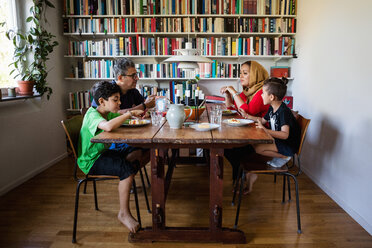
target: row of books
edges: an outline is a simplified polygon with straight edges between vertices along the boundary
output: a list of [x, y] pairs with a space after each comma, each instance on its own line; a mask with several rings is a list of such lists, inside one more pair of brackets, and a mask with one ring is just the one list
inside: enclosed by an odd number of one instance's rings
[[71, 15], [126, 15], [169, 14], [271, 14], [292, 15], [296, 13], [297, 0], [135, 0], [64, 0], [64, 13]]
[[78, 110], [82, 108], [89, 108], [93, 99], [93, 97], [90, 91], [80, 91], [78, 92], [70, 92], [69, 95], [69, 106], [71, 110]]
[[163, 18], [157, 17], [159, 18], [98, 18], [86, 19], [82, 18], [70, 19], [64, 19], [64, 33], [118, 33], [135, 33], [142, 32], [146, 33], [169, 32], [206, 32], [211, 33], [234, 32], [247, 32], [270, 33], [295, 33], [296, 18], [253, 18], [241, 17], [233, 18], [209, 17], [205, 18], [201, 17], [190, 18], [186, 17], [171, 17]]
[[[175, 55], [174, 49], [184, 48], [187, 38], [171, 38], [163, 37], [151, 38], [139, 36], [134, 37], [122, 37], [110, 39], [106, 39], [99, 41], [90, 40], [82, 41], [69, 41], [67, 54], [71, 56], [122, 56], [127, 55], [131, 56], [136, 55]], [[295, 38], [284, 36], [271, 38], [265, 37], [255, 37], [251, 36], [246, 38], [235, 38], [227, 37], [217, 38], [213, 37], [205, 38], [193, 38], [188, 40], [193, 43], [193, 47], [202, 50], [201, 55], [208, 56], [228, 56], [251, 55], [293, 55], [295, 47]]]
[[[229, 64], [218, 62], [215, 60], [210, 64], [199, 64], [199, 68], [192, 72], [186, 72], [177, 68], [178, 63], [166, 64], [136, 64], [136, 70], [140, 73], [139, 77], [142, 79], [150, 78], [150, 79], [173, 78], [193, 78], [197, 75], [203, 78], [234, 78], [238, 77], [240, 69], [240, 65], [236, 64]], [[113, 67], [115, 62], [111, 60], [89, 60], [84, 62], [78, 61], [72, 72], [72, 78], [90, 78], [105, 79], [114, 77]]]

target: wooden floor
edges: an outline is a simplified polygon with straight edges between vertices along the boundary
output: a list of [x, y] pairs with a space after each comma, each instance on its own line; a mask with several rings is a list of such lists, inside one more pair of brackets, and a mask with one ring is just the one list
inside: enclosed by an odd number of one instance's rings
[[[240, 217], [239, 228], [246, 233], [248, 243], [244, 245], [165, 243], [141, 244], [134, 244], [128, 243], [128, 231], [116, 219], [118, 208], [117, 181], [98, 182], [98, 196], [100, 211], [95, 211], [92, 192], [92, 188], [88, 186], [88, 193], [81, 196], [77, 237], [78, 244], [73, 245], [71, 241], [75, 188], [75, 183], [72, 178], [72, 162], [71, 158], [67, 158], [0, 198], [0, 247], [201, 247], [317, 247], [372, 248], [372, 237], [323, 192], [305, 175], [299, 176], [301, 213], [303, 234], [299, 235], [296, 231], [296, 222], [295, 201], [281, 205], [282, 179], [275, 184], [272, 176], [260, 175], [253, 191], [250, 195], [244, 197]], [[167, 226], [208, 226], [208, 170], [207, 166], [179, 165], [175, 170], [173, 180], [167, 202]], [[224, 174], [225, 181], [224, 196], [223, 225], [229, 227], [233, 226], [235, 215], [235, 207], [231, 207], [231, 168], [226, 168]], [[151, 225], [151, 216], [146, 210], [143, 194], [140, 194], [140, 200], [143, 225], [147, 226]], [[135, 213], [133, 197], [131, 197], [132, 212]]]

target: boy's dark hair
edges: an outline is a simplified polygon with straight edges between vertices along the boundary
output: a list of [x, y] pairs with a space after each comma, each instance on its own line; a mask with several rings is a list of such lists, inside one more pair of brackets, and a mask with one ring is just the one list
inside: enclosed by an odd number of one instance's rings
[[114, 63], [114, 68], [115, 78], [116, 80], [119, 75], [126, 75], [129, 68], [135, 67], [135, 66], [134, 62], [129, 59], [125, 58], [120, 58], [122, 59], [117, 59]]
[[282, 79], [274, 77], [273, 77], [264, 81], [263, 87], [264, 86], [265, 86], [267, 90], [269, 95], [272, 94], [276, 97], [278, 101], [281, 101], [284, 97], [286, 93], [287, 89], [287, 87], [288, 79], [283, 77]]
[[92, 93], [94, 100], [97, 104], [98, 107], [100, 104], [98, 100], [98, 99], [102, 97], [104, 100], [108, 100], [109, 97], [116, 93], [120, 93], [121, 91], [119, 86], [115, 83], [111, 83], [107, 81], [102, 81], [94, 84], [92, 88]]

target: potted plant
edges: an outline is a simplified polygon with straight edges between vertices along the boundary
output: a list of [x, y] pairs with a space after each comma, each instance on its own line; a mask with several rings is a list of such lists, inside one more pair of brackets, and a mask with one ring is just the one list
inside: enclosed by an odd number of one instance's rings
[[[27, 17], [26, 22], [29, 26], [28, 30], [26, 32], [10, 30], [6, 32], [6, 37], [14, 42], [14, 52], [13, 56], [14, 62], [9, 65], [14, 65], [14, 68], [10, 74], [15, 74], [14, 78], [21, 78], [18, 82], [21, 95], [33, 95], [33, 87], [35, 86], [36, 91], [43, 96], [46, 92], [48, 101], [52, 92], [52, 88], [48, 86], [46, 79], [48, 72], [46, 66], [46, 62], [50, 53], [52, 52], [54, 47], [58, 45], [58, 41], [54, 41], [55, 36], [46, 30], [44, 26], [47, 22], [45, 15], [45, 12], [48, 7], [55, 8], [51, 2], [47, 0], [33, 0], [33, 4], [30, 8], [30, 16]], [[23, 89], [24, 85], [28, 86], [28, 89]]]

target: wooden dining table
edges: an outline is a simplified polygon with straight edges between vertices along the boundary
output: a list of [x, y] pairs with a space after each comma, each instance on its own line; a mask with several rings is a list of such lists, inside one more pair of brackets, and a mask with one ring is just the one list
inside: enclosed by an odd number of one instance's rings
[[[151, 179], [152, 201], [152, 226], [144, 228], [135, 233], [129, 233], [129, 242], [136, 242], [172, 241], [185, 242], [212, 242], [241, 244], [246, 242], [245, 233], [237, 229], [222, 227], [222, 218], [223, 208], [222, 204], [223, 196], [223, 163], [224, 149], [242, 146], [249, 144], [272, 143], [273, 141], [264, 130], [256, 128], [254, 123], [245, 126], [235, 127], [222, 123], [220, 127], [216, 129], [208, 131], [198, 131], [190, 127], [183, 127], [180, 129], [171, 129], [168, 123], [164, 120], [159, 126], [147, 125], [140, 127], [122, 127], [110, 132], [103, 132], [91, 139], [91, 142], [98, 143], [125, 143], [134, 146], [149, 148], [151, 156]], [[175, 156], [179, 148], [202, 148], [209, 152], [208, 156], [209, 168], [209, 227], [167, 227], [165, 207], [167, 197], [174, 168], [177, 161]], [[200, 116], [199, 123], [208, 122], [210, 110], [213, 105], [209, 104], [206, 111]], [[237, 116], [223, 116], [223, 120], [231, 118], [241, 118]], [[169, 150], [171, 150], [173, 156], [169, 156]], [[165, 173], [165, 165], [169, 166]]]

